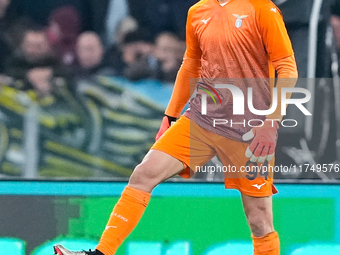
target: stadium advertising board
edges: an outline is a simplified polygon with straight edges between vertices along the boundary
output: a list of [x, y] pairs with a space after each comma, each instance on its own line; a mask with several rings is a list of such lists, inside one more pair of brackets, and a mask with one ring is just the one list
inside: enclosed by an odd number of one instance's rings
[[[0, 190], [1, 214], [0, 245], [14, 255], [39, 255], [52, 254], [52, 246], [56, 243], [64, 244], [71, 249], [95, 248], [112, 208], [126, 183], [32, 182], [19, 183], [13, 182], [2, 182]], [[218, 255], [233, 254], [235, 248], [239, 254], [252, 254], [250, 232], [247, 226], [238, 192], [224, 190], [223, 184], [166, 183], [156, 188], [152, 199], [139, 225], [123, 244], [116, 255]], [[340, 242], [340, 210], [340, 187], [331, 185], [277, 185], [280, 193], [274, 197], [275, 225], [280, 234], [282, 255], [323, 254], [324, 253], [293, 253], [297, 250], [329, 250], [328, 254], [334, 254]]]

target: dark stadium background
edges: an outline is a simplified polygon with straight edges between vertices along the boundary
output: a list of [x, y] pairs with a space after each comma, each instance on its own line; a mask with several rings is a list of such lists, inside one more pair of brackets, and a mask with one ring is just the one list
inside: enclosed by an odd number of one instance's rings
[[[113, 0], [11, 0], [6, 10], [4, 0], [0, 1], [0, 247], [19, 248], [12, 255], [45, 255], [55, 240], [92, 245], [97, 241], [110, 212], [129, 176], [153, 143], [173, 87], [174, 79], [184, 47], [186, 12], [195, 0], [176, 0], [116, 1], [116, 9], [111, 7]], [[297, 86], [312, 90], [312, 100], [306, 106], [312, 113], [313, 117], [306, 117], [293, 107], [289, 107], [286, 118], [296, 119], [299, 124], [296, 129], [281, 128], [276, 155], [276, 164], [286, 166], [288, 171], [275, 173], [275, 180], [281, 193], [274, 198], [275, 225], [282, 236], [283, 255], [287, 255], [319, 254], [340, 254], [339, 168], [340, 159], [340, 82], [338, 66], [340, 47], [340, 0], [275, 0], [282, 13], [294, 48], [300, 78]], [[151, 255], [218, 255], [220, 246], [231, 244], [248, 249], [251, 241], [237, 194], [223, 189], [223, 173], [199, 173], [190, 180], [184, 180], [176, 176], [155, 190], [155, 200], [146, 213], [146, 219], [141, 223], [147, 229], [137, 228], [120, 250], [120, 254], [137, 255], [140, 248]], [[51, 88], [48, 94], [43, 94], [25, 77], [17, 76], [21, 61], [24, 36], [28, 30], [49, 32], [53, 22], [61, 22], [56, 10], [66, 5], [78, 11], [79, 19], [68, 17], [75, 25], [73, 43], [55, 45], [53, 56], [62, 64], [54, 69], [63, 72], [49, 81]], [[90, 68], [83, 68], [76, 47], [76, 41], [80, 34], [87, 31], [94, 32], [100, 39], [104, 53], [99, 63]], [[189, 209], [178, 220], [175, 216], [181, 206]], [[164, 68], [168, 56], [174, 57], [171, 70]], [[220, 163], [216, 158], [207, 164], [215, 165]], [[207, 202], [214, 211], [210, 212], [205, 209]], [[183, 253], [188, 244], [191, 248], [189, 253]], [[91, 212], [90, 207], [102, 208]], [[129, 54], [133, 55], [133, 61], [129, 62]], [[221, 219], [221, 224], [216, 224], [215, 219]], [[243, 222], [239, 227], [232, 222]]]

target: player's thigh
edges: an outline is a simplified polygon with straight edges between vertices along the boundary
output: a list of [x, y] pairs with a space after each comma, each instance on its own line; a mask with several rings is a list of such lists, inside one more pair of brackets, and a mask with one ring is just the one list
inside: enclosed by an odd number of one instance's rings
[[129, 185], [134, 188], [142, 190], [147, 192], [151, 192], [154, 187], [165, 180], [182, 171], [184, 167], [183, 163], [181, 161], [166, 153], [158, 150], [150, 150], [144, 158], [142, 162], [136, 167], [133, 173], [130, 178]]
[[190, 120], [187, 118], [182, 116], [177, 122], [168, 129], [152, 147], [148, 154], [146, 155], [141, 164], [136, 167], [130, 179], [130, 185], [136, 188], [149, 191], [153, 189], [156, 185], [170, 177], [185, 170], [184, 172], [188, 172], [188, 176], [184, 177], [190, 177], [190, 144], [191, 146], [190, 137]]
[[272, 200], [272, 196], [264, 197], [254, 197], [242, 194], [242, 201], [247, 220], [253, 235], [257, 237], [263, 236], [274, 231], [273, 222]]
[[191, 121], [190, 130], [190, 165], [191, 169], [195, 172], [199, 171], [201, 166], [205, 165], [211, 159], [216, 156], [216, 152], [214, 148], [213, 149], [214, 142], [211, 138], [211, 135], [215, 135], [196, 124], [194, 121]]

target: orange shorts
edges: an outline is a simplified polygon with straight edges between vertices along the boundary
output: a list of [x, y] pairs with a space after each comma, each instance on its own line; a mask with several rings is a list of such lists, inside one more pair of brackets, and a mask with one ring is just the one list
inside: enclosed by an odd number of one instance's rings
[[[238, 142], [216, 134], [209, 131], [197, 125], [194, 121], [190, 121], [187, 117], [181, 116], [181, 118], [165, 132], [161, 138], [155, 143], [151, 149], [158, 150], [166, 153], [183, 162], [188, 167], [179, 174], [185, 178], [190, 178], [196, 171], [223, 171], [225, 176], [225, 188], [237, 189], [242, 193], [250, 196], [261, 197], [270, 196], [278, 192], [273, 184], [273, 175], [274, 159], [263, 164], [251, 163], [245, 155], [246, 148], [249, 147], [247, 143]], [[218, 156], [223, 166], [218, 166], [202, 167], [215, 156]]]

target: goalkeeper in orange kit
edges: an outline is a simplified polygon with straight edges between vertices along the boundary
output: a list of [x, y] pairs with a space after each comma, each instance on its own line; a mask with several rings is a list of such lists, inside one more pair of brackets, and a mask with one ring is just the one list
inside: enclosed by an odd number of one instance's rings
[[[293, 50], [279, 9], [270, 0], [202, 0], [189, 9], [186, 30], [186, 38], [187, 48], [182, 65], [178, 73], [173, 93], [165, 114], [156, 142], [140, 164], [136, 167], [119, 201], [115, 206], [98, 245], [95, 251], [72, 252], [58, 244], [53, 248], [57, 255], [113, 255], [124, 240], [137, 225], [148, 203], [153, 189], [160, 183], [176, 174], [189, 178], [191, 173], [217, 155], [225, 167], [230, 165], [240, 169], [247, 166], [258, 166], [260, 170], [264, 166], [273, 166], [278, 128], [282, 119], [280, 101], [276, 110], [266, 116], [257, 116], [246, 109], [243, 116], [232, 113], [233, 97], [229, 89], [215, 88], [214, 84], [230, 83], [245, 93], [250, 86], [255, 97], [254, 108], [262, 110], [270, 109], [272, 98], [273, 84], [269, 78], [273, 78], [276, 70], [279, 79], [275, 85], [278, 91], [283, 87], [295, 87], [297, 71]], [[276, 255], [280, 253], [279, 237], [273, 226], [272, 195], [277, 192], [273, 184], [273, 173], [263, 171], [250, 173], [238, 171], [225, 177], [225, 187], [240, 190], [245, 213], [252, 235], [255, 255]], [[247, 123], [255, 118], [262, 124], [254, 128], [239, 123]], [[198, 91], [190, 101], [190, 108], [177, 120], [194, 91]], [[215, 119], [228, 119], [225, 125], [211, 125]], [[213, 96], [207, 98], [207, 92]]]

